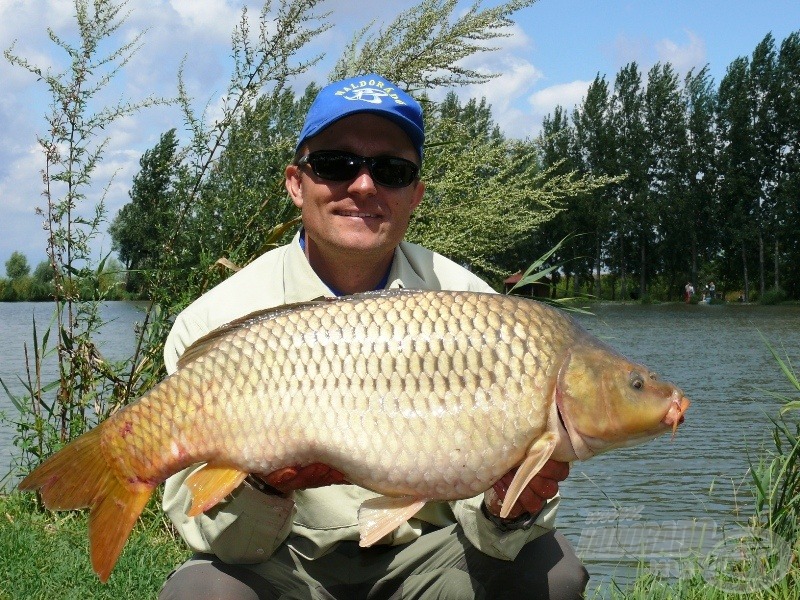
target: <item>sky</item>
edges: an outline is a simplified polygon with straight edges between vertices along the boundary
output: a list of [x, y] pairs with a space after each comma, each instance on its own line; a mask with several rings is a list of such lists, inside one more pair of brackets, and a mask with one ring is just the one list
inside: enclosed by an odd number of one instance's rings
[[[769, 32], [779, 43], [794, 31], [800, 31], [800, 0], [541, 0], [517, 13], [507, 36], [493, 44], [498, 50], [468, 59], [467, 67], [502, 73], [488, 84], [455, 89], [462, 99], [487, 97], [495, 120], [509, 137], [536, 136], [544, 118], [557, 104], [569, 109], [580, 103], [590, 82], [599, 74], [612, 83], [620, 68], [635, 60], [643, 74], [656, 62], [670, 62], [681, 77], [690, 69], [708, 66], [716, 86], [734, 58], [748, 55]], [[230, 37], [244, 5], [255, 19], [263, 2], [228, 0], [129, 0], [130, 15], [115, 39], [118, 46], [144, 30], [141, 49], [112, 82], [106, 99], [110, 105], [122, 98], [136, 102], [148, 96], [173, 97], [177, 94], [177, 73], [183, 60], [185, 80], [199, 112], [207, 107], [211, 119], [218, 108], [230, 74]], [[41, 174], [45, 162], [36, 137], [46, 135], [50, 97], [46, 86], [30, 73], [0, 57], [0, 276], [5, 276], [5, 263], [15, 250], [25, 254], [32, 269], [46, 257], [46, 235], [36, 208], [45, 206]], [[186, 136], [179, 109], [159, 106], [125, 118], [104, 132], [109, 137], [104, 159], [95, 175], [89, 207], [104, 193], [109, 221], [124, 204], [142, 153], [156, 144], [161, 134], [174, 126]], [[67, 64], [63, 50], [48, 39], [47, 27], [69, 42], [77, 43], [73, 0], [0, 0], [0, 49], [7, 50], [14, 44], [14, 53], [37, 65], [63, 70]], [[376, 29], [418, 2], [411, 0], [326, 0], [320, 7], [330, 12], [331, 28], [310, 45], [314, 53], [325, 53], [323, 61], [295, 81], [298, 94], [311, 80], [323, 84], [340, 53], [355, 31], [371, 23]], [[110, 238], [104, 234], [92, 243], [98, 259], [110, 251]], [[498, 0], [483, 0], [481, 7], [498, 5]], [[473, 2], [461, 1], [457, 10], [466, 10]]]

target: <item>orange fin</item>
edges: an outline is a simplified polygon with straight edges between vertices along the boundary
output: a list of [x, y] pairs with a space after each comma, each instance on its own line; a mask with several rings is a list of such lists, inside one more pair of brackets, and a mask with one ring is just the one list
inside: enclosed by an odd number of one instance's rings
[[150, 487], [137, 491], [131, 490], [122, 485], [117, 478], [112, 475], [107, 482], [105, 492], [93, 503], [89, 520], [89, 533], [91, 560], [93, 568], [102, 582], [106, 582], [138, 518], [152, 494], [154, 488]]
[[361, 539], [359, 543], [360, 547], [367, 547], [372, 545], [404, 523], [421, 509], [427, 500], [409, 496], [399, 497], [391, 497], [381, 496], [364, 501], [358, 511], [358, 515]]
[[187, 515], [193, 517], [198, 515], [213, 507], [240, 485], [248, 474], [236, 468], [207, 465], [193, 473], [187, 478], [186, 483], [192, 493], [192, 504]]
[[539, 471], [552, 454], [556, 446], [557, 438], [556, 434], [552, 432], [545, 432], [529, 449], [527, 455], [519, 467], [508, 489], [501, 508], [501, 518], [506, 518], [522, 492], [529, 482]]
[[19, 486], [22, 491], [39, 489], [45, 506], [53, 510], [63, 510], [90, 507], [89, 532], [92, 565], [102, 582], [106, 581], [138, 517], [156, 486], [138, 483], [127, 486], [118, 478], [107, 463], [101, 450], [102, 425], [81, 436], [53, 455], [23, 479]]

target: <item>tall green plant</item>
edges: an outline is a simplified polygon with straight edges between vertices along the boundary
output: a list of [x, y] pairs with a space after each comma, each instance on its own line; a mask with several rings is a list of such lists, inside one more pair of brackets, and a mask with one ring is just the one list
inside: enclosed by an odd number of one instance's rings
[[752, 470], [756, 494], [756, 519], [763, 525], [795, 547], [800, 541], [800, 420], [800, 381], [789, 359], [782, 358], [772, 346], [767, 345], [790, 385], [797, 392], [794, 397], [785, 394], [773, 393], [784, 405], [779, 416], [773, 419], [773, 440], [775, 447], [774, 451], [767, 454]]
[[[238, 126], [256, 109], [262, 114], [281, 114], [290, 82], [320, 60], [320, 54], [304, 60], [298, 57], [312, 40], [329, 28], [328, 13], [316, 12], [321, 0], [279, 0], [273, 15], [273, 2], [267, 0], [260, 11], [254, 36], [252, 21], [245, 8], [232, 36], [233, 71], [221, 102], [223, 114], [212, 121], [194, 108], [196, 100], [188, 94], [181, 71], [178, 83], [179, 101], [191, 139], [189, 145], [180, 152], [184, 158], [181, 179], [177, 185], [176, 215], [172, 229], [162, 242], [158, 267], [152, 274], [149, 288], [154, 305], [172, 315], [220, 280], [220, 259], [229, 259], [220, 253], [221, 245], [208, 243], [206, 238], [197, 239], [197, 229], [209, 224], [220, 205], [214, 205], [219, 199], [223, 212], [228, 203], [227, 190], [219, 188], [220, 160], [227, 148], [241, 148], [241, 143], [231, 135], [242, 129]], [[270, 140], [270, 146], [278, 156], [288, 157], [292, 147], [288, 138]], [[240, 232], [257, 227], [258, 223], [240, 221], [230, 228]], [[266, 141], [256, 137], [251, 144], [262, 144]], [[257, 106], [260, 97], [266, 99], [266, 105]], [[241, 265], [256, 257], [244, 256]]]
[[[124, 9], [127, 2], [74, 0], [77, 43], [72, 43], [48, 28], [50, 40], [67, 55], [68, 67], [60, 72], [37, 65], [14, 53], [13, 46], [4, 52], [6, 59], [34, 75], [46, 85], [51, 97], [51, 112], [46, 115], [47, 133], [38, 137], [44, 160], [42, 175], [46, 205], [36, 211], [44, 217], [48, 259], [52, 267], [55, 304], [53, 347], [48, 349], [49, 330], [43, 335], [41, 347], [34, 331], [34, 377], [28, 376], [26, 403], [18, 424], [17, 444], [23, 448], [23, 458], [29, 457], [28, 464], [19, 465], [24, 469], [102, 418], [126, 399], [120, 392], [118, 371], [103, 359], [92, 340], [102, 323], [97, 309], [104, 296], [98, 291], [90, 301], [81, 301], [81, 282], [99, 281], [105, 266], [105, 257], [97, 262], [92, 255], [92, 241], [100, 234], [105, 215], [104, 201], [110, 182], [99, 190], [94, 178], [110, 139], [102, 134], [118, 120], [163, 101], [152, 97], [138, 102], [123, 101], [111, 106], [100, 105], [98, 98], [141, 46], [142, 33], [108, 53], [101, 52], [118, 34], [127, 17]], [[41, 382], [40, 361], [51, 351], [55, 353], [58, 365], [58, 380], [53, 384], [55, 399], [49, 400], [46, 393], [52, 385]]]
[[397, 15], [391, 23], [385, 24], [375, 33], [369, 25], [355, 36], [337, 63], [329, 79], [334, 80], [371, 72], [379, 73], [411, 92], [440, 88], [454, 87], [488, 82], [499, 74], [465, 68], [462, 59], [496, 49], [486, 44], [511, 35], [507, 28], [513, 24], [512, 15], [522, 9], [531, 6], [537, 0], [509, 0], [491, 8], [481, 8], [481, 1], [474, 1], [469, 9], [453, 17], [459, 0], [423, 0], [411, 8]]

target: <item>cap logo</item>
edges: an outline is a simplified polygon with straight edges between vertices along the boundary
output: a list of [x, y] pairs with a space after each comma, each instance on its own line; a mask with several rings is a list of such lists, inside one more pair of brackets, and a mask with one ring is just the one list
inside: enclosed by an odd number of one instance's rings
[[374, 104], [381, 104], [382, 102], [381, 98], [389, 96], [384, 92], [376, 88], [361, 88], [363, 89], [356, 90], [348, 94], [344, 94], [343, 97], [348, 100], [358, 100], [368, 102]]
[[340, 96], [347, 100], [354, 101], [362, 101], [374, 104], [382, 104], [382, 98], [392, 98], [396, 104], [405, 105], [406, 103], [401, 100], [398, 94], [394, 93], [394, 87], [384, 87], [384, 82], [372, 79], [368, 81], [365, 80], [346, 86], [342, 89], [335, 92], [335, 96]]

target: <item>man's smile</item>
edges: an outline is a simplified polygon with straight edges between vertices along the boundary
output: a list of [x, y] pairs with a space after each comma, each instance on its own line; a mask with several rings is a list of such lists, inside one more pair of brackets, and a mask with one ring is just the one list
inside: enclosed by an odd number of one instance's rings
[[374, 213], [352, 210], [336, 210], [335, 213], [338, 216], [352, 217], [361, 218], [380, 218], [381, 215]]

